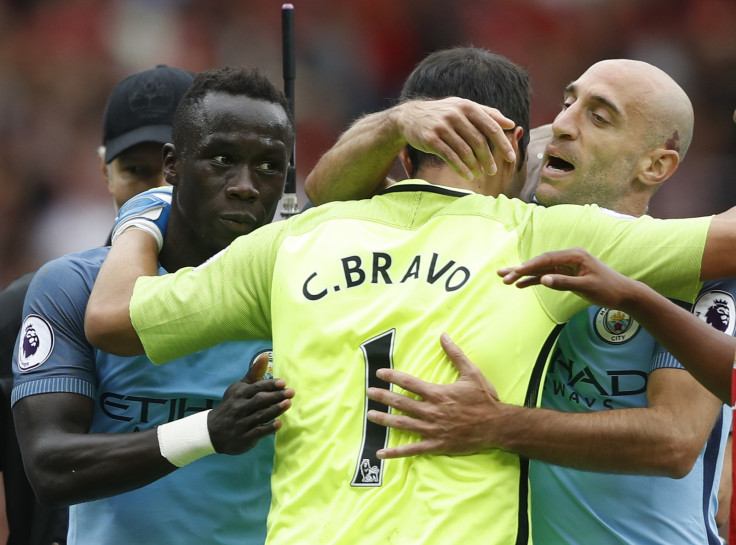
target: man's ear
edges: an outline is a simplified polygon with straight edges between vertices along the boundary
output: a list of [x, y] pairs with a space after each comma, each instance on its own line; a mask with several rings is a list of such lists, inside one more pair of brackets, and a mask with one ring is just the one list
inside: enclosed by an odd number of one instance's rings
[[176, 168], [176, 164], [178, 159], [178, 155], [173, 144], [168, 143], [163, 146], [163, 172], [165, 181], [174, 187], [178, 182], [178, 174]]
[[658, 148], [653, 150], [641, 159], [639, 180], [643, 183], [650, 186], [657, 186], [665, 181], [673, 175], [679, 165], [679, 153], [674, 150], [669, 150], [662, 148]]
[[413, 178], [413, 168], [406, 147], [401, 149], [398, 155], [398, 158], [405, 170], [409, 178]]
[[[520, 156], [519, 151], [519, 145], [524, 135], [524, 128], [518, 125], [512, 130], [510, 137], [509, 135], [509, 140], [513, 148], [516, 155], [516, 159], [515, 170], [520, 171], [524, 165]], [[524, 164], [528, 159], [528, 150], [529, 146], [527, 145], [526, 155], [524, 158]]]

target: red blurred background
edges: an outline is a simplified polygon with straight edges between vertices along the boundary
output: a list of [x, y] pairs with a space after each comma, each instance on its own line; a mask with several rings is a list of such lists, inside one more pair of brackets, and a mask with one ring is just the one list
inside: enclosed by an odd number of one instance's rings
[[[642, 59], [661, 67], [676, 79], [689, 94], [696, 110], [695, 141], [683, 165], [653, 201], [652, 216], [673, 217], [710, 214], [735, 205], [736, 127], [732, 119], [736, 103], [736, 0], [291, 0], [295, 7], [296, 55], [297, 182], [300, 190], [303, 177], [355, 117], [392, 105], [404, 77], [427, 52], [451, 45], [478, 45], [505, 55], [529, 69], [535, 91], [532, 101], [532, 125], [550, 122], [559, 109], [563, 87], [598, 59], [623, 57]], [[118, 81], [130, 73], [164, 63], [196, 71], [226, 65], [255, 65], [281, 87], [281, 2], [269, 0], [0, 0], [0, 288], [18, 276], [61, 254], [104, 244], [115, 211], [101, 176], [96, 151], [101, 142], [101, 119], [107, 95]]]

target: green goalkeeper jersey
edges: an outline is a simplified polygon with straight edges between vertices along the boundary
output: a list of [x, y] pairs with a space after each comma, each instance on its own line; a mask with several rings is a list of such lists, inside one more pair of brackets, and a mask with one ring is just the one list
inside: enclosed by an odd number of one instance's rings
[[592, 206], [558, 206], [547, 209], [501, 197], [496, 199], [411, 180], [396, 185], [374, 199], [328, 204], [244, 236], [202, 266], [155, 278], [138, 279], [131, 304], [131, 319], [152, 361], [163, 362], [226, 340], [273, 338], [274, 374], [297, 392], [277, 434], [268, 544], [424, 544], [501, 545], [530, 543], [527, 489], [527, 462], [514, 454], [493, 450], [466, 456], [427, 455], [384, 461], [376, 458], [376, 449], [419, 441], [418, 435], [383, 428], [366, 420], [366, 410], [376, 406], [365, 397], [366, 387], [379, 384], [374, 371], [389, 366], [434, 383], [454, 382], [459, 375], [440, 347], [439, 334], [447, 331], [496, 387], [503, 402], [536, 406], [549, 351], [561, 324], [588, 304], [572, 293], [554, 291], [541, 286], [525, 289], [504, 285], [496, 271], [549, 250], [582, 246], [623, 273], [642, 280], [669, 297], [692, 301], [699, 290], [700, 265], [710, 218], [682, 220], [625, 219]]

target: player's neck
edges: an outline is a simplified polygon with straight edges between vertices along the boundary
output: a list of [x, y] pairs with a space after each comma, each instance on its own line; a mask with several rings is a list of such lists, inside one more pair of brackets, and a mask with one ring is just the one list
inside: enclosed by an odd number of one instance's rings
[[444, 165], [437, 167], [431, 167], [419, 169], [414, 177], [421, 179], [433, 184], [465, 190], [484, 195], [496, 197], [501, 194], [504, 186], [503, 180], [500, 178], [484, 176], [467, 180], [452, 170], [449, 166]]
[[614, 201], [608, 202], [595, 201], [601, 208], [605, 208], [616, 212], [634, 217], [640, 217], [648, 212], [649, 199], [644, 196], [632, 194], [628, 194]]
[[164, 239], [164, 243], [159, 256], [159, 262], [164, 269], [169, 272], [174, 272], [183, 267], [190, 267], [199, 265], [209, 258], [214, 253], [212, 249], [206, 245], [204, 240], [191, 230], [190, 226], [172, 209]]

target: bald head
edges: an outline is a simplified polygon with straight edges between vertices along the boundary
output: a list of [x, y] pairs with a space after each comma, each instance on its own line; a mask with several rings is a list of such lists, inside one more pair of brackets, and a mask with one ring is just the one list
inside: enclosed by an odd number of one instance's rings
[[691, 143], [693, 131], [693, 108], [685, 92], [669, 75], [652, 65], [641, 61], [622, 59], [612, 59], [596, 63], [565, 88], [563, 108], [552, 124], [553, 137], [546, 149], [536, 193], [537, 200], [547, 206], [563, 203], [585, 204], [596, 203], [607, 208], [635, 216], [645, 213], [651, 197], [676, 170]]
[[650, 148], [661, 147], [678, 152], [682, 161], [690, 145], [693, 133], [694, 117], [692, 104], [684, 90], [664, 71], [646, 62], [627, 59], [608, 59], [592, 65], [581, 77], [588, 75], [607, 82], [619, 91], [618, 98], [622, 101], [621, 105], [641, 124], [643, 145]]

